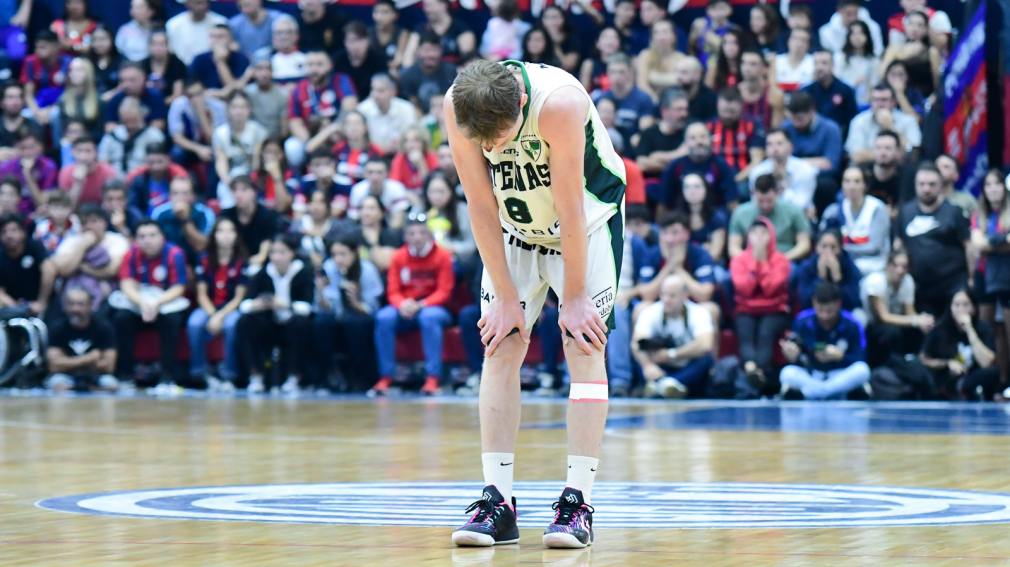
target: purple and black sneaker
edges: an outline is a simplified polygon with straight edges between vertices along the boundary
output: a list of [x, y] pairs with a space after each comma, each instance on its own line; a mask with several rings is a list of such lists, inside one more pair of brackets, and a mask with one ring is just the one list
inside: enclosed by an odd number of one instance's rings
[[517, 543], [520, 537], [517, 525], [516, 500], [512, 498], [511, 506], [505, 502], [504, 498], [494, 485], [489, 485], [484, 488], [482, 497], [473, 503], [466, 509], [467, 513], [473, 513], [469, 521], [463, 526], [452, 533], [452, 543], [458, 546], [476, 546], [481, 547]]
[[554, 503], [552, 507], [556, 512], [553, 523], [548, 526], [544, 533], [543, 542], [546, 547], [553, 548], [583, 548], [592, 544], [593, 540], [592, 521], [593, 507], [585, 503], [582, 492], [574, 488], [566, 487], [558, 501]]

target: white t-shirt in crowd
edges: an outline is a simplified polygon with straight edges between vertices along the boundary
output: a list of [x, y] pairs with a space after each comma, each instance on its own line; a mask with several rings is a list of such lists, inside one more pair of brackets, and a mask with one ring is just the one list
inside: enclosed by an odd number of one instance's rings
[[886, 272], [880, 271], [865, 276], [861, 283], [861, 297], [869, 322], [876, 322], [876, 316], [870, 304], [870, 297], [877, 297], [883, 299], [889, 313], [896, 314], [905, 314], [904, 306], [908, 304], [914, 304], [915, 298], [915, 284], [911, 275], [906, 274], [901, 281], [897, 289], [892, 288], [887, 281]]
[[[651, 338], [655, 339], [670, 338], [675, 348], [685, 346], [701, 335], [715, 332], [711, 314], [708, 310], [695, 303], [687, 300], [684, 304], [685, 309], [682, 315], [675, 317], [665, 315], [663, 301], [658, 301], [643, 309], [635, 326], [634, 334], [635, 340], [643, 338]], [[674, 365], [682, 366], [689, 362], [677, 360]]]
[[185, 11], [169, 19], [165, 27], [170, 49], [187, 67], [197, 55], [205, 52], [210, 51], [209, 33], [212, 28], [219, 24], [227, 24], [227, 19], [223, 16], [214, 12], [208, 12], [204, 18], [198, 22], [194, 21], [190, 12]]

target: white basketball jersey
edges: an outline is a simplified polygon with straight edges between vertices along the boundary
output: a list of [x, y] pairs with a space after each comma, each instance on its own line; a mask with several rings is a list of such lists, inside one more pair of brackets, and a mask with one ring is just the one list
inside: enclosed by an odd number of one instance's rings
[[585, 94], [589, 107], [584, 123], [585, 139], [584, 166], [582, 176], [587, 233], [591, 233], [620, 211], [624, 196], [626, 175], [623, 161], [613, 148], [608, 134], [588, 94], [577, 79], [563, 69], [543, 64], [506, 61], [504, 65], [519, 68], [528, 100], [522, 110], [523, 122], [516, 138], [499, 151], [483, 152], [489, 163], [492, 185], [498, 204], [503, 228], [523, 241], [560, 250], [560, 226], [551, 189], [553, 176], [579, 175], [579, 172], [552, 171], [549, 164], [550, 149], [539, 132], [539, 116], [545, 102], [552, 93], [563, 87], [573, 87]]

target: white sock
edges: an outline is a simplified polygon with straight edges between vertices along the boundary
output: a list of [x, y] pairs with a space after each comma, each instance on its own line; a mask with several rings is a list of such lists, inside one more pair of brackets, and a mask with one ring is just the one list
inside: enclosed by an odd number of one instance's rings
[[568, 455], [568, 468], [566, 486], [580, 490], [582, 492], [585, 503], [589, 504], [591, 501], [591, 492], [600, 459], [584, 456]]
[[486, 485], [490, 484], [495, 486], [505, 499], [505, 502], [511, 506], [512, 490], [514, 474], [514, 453], [481, 453], [482, 460], [484, 481]]

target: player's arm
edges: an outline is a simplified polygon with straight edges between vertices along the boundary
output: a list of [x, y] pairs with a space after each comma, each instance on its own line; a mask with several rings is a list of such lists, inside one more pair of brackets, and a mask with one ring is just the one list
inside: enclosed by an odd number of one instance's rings
[[[529, 335], [517, 290], [512, 280], [507, 266], [498, 207], [493, 191], [486, 161], [478, 144], [465, 136], [457, 126], [453, 105], [451, 87], [443, 101], [445, 129], [451, 152], [466, 198], [474, 240], [486, 271], [494, 287], [496, 305], [492, 302], [492, 308], [479, 324], [487, 356], [491, 355], [502, 340], [512, 332], [513, 325], [518, 326], [521, 337], [528, 342]], [[506, 312], [503, 320], [497, 313], [503, 306]], [[511, 326], [507, 329], [499, 328], [500, 325]]]
[[583, 202], [583, 176], [577, 173], [584, 171], [585, 134], [584, 128], [589, 102], [584, 94], [574, 88], [562, 88], [551, 95], [544, 104], [540, 117], [539, 129], [550, 148], [551, 189], [560, 226], [561, 247], [564, 270], [564, 285], [559, 323], [563, 331], [570, 335], [586, 354], [591, 354], [593, 347], [602, 351], [606, 338], [606, 326], [588, 296], [585, 288], [588, 240]]

